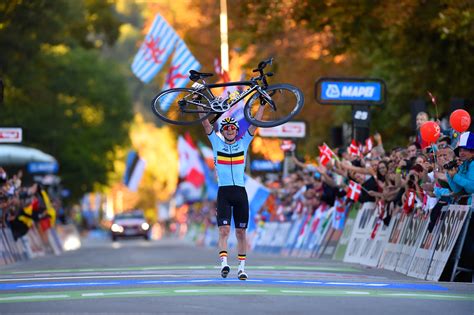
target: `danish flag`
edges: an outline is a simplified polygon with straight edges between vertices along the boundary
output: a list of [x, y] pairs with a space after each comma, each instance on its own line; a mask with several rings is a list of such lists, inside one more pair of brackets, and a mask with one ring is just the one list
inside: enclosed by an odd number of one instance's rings
[[354, 201], [358, 201], [359, 197], [361, 193], [362, 187], [361, 185], [351, 180], [349, 184], [346, 197]]
[[348, 153], [352, 155], [359, 156], [360, 156], [360, 152], [359, 147], [357, 144], [357, 142], [353, 139], [349, 147], [348, 148]]
[[331, 149], [324, 143], [322, 146], [319, 146], [320, 155], [319, 160], [320, 158], [320, 163], [324, 166], [326, 166], [333, 156], [333, 153]]
[[374, 146], [372, 137], [368, 137], [365, 141], [365, 148], [364, 152], [368, 153], [369, 152], [372, 150]]
[[416, 200], [416, 194], [414, 190], [413, 189], [409, 189], [406, 193], [406, 198], [403, 207], [404, 213], [408, 214], [414, 209]]

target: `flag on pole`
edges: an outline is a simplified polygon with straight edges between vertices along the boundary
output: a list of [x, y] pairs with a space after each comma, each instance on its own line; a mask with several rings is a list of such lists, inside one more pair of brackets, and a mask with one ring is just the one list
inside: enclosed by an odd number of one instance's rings
[[[200, 63], [197, 60], [192, 54], [182, 39], [178, 39], [177, 47], [174, 53], [168, 73], [166, 77], [166, 81], [162, 89], [162, 90], [166, 90], [172, 88], [181, 88], [186, 86], [190, 80], [189, 79], [189, 71], [194, 70], [198, 71], [201, 67]], [[175, 99], [175, 95], [171, 94], [168, 94], [163, 97], [161, 104], [162, 110], [167, 110]]]
[[131, 191], [136, 192], [137, 190], [145, 169], [146, 163], [143, 159], [142, 160], [136, 151], [130, 151], [127, 156], [126, 167], [124, 178], [124, 183]]
[[150, 82], [153, 78], [161, 69], [174, 49], [179, 37], [171, 26], [158, 14], [152, 24], [152, 25], [132, 63], [132, 71], [139, 79], [145, 83]]
[[349, 183], [349, 184], [346, 197], [354, 201], [358, 201], [359, 198], [361, 193], [362, 187], [361, 185], [351, 180]]

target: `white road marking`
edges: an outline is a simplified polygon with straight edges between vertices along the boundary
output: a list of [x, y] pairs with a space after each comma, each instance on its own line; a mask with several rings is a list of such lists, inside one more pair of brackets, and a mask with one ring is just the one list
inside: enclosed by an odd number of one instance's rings
[[25, 296], [20, 296], [4, 297], [0, 297], [0, 301], [17, 300], [23, 300], [38, 299], [42, 299], [61, 298], [68, 298], [71, 296], [67, 295], [27, 295]]
[[0, 282], [25, 281], [38, 280], [55, 280], [78, 279], [89, 279], [112, 278], [132, 278], [155, 277], [182, 277], [182, 275], [170, 274], [134, 274], [132, 275], [108, 275], [86, 276], [62, 276], [54, 277], [20, 278], [0, 279]]
[[344, 292], [348, 294], [363, 295], [370, 295], [370, 292], [362, 291], [346, 291]]
[[[47, 286], [54, 286], [58, 287], [63, 286], [74, 286], [93, 285], [102, 285], [105, 283], [97, 282], [80, 282], [76, 283], [68, 283], [48, 284], [40, 284], [22, 285], [17, 287], [24, 288], [42, 287]], [[121, 284], [118, 282], [108, 282], [107, 285], [112, 284]]]

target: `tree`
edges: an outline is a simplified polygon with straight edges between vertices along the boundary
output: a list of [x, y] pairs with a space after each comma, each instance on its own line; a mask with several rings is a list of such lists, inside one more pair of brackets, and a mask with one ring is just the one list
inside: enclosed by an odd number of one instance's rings
[[24, 130], [24, 143], [44, 150], [57, 158], [60, 166], [60, 175], [64, 184], [72, 193], [72, 198], [78, 198], [84, 193], [92, 190], [95, 185], [107, 184], [107, 175], [112, 170], [116, 147], [128, 143], [128, 131], [132, 110], [125, 82], [115, 63], [102, 58], [96, 49], [112, 43], [117, 39], [119, 22], [111, 4], [104, 0], [72, 1], [63, 0], [53, 1], [11, 1], [0, 4], [2, 19], [0, 23], [0, 64], [5, 86], [5, 98], [0, 119], [1, 126], [21, 126]]

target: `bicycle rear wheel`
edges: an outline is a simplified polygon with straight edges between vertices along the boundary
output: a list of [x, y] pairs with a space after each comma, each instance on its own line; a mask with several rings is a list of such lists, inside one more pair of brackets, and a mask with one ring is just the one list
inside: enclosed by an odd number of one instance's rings
[[[300, 112], [304, 104], [304, 96], [301, 90], [296, 87], [289, 84], [278, 84], [269, 86], [265, 91], [271, 98], [274, 104], [274, 105], [268, 103], [266, 99], [258, 92], [252, 95], [245, 105], [244, 114], [246, 119], [252, 124], [259, 127], [273, 127], [287, 122]], [[263, 117], [259, 119], [255, 118], [257, 111], [261, 104], [264, 104], [265, 108]]]
[[[153, 100], [151, 106], [154, 114], [167, 123], [179, 125], [190, 125], [200, 122], [208, 117], [211, 112], [211, 108], [209, 104], [209, 99], [202, 93], [193, 89], [187, 88], [174, 88], [160, 92]], [[206, 115], [202, 117], [199, 116], [200, 113]]]

